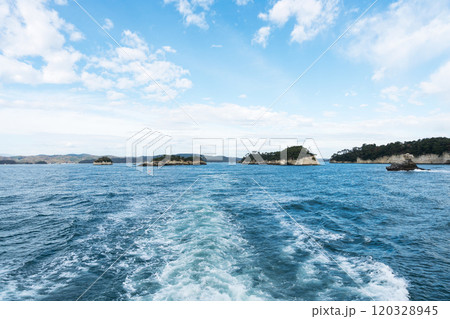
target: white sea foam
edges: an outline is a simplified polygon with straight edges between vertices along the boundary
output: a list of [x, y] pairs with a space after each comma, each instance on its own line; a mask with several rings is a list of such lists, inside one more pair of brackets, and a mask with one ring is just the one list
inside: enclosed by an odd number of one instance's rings
[[[407, 288], [407, 281], [401, 277], [397, 277], [389, 266], [380, 262], [374, 261], [370, 258], [348, 258], [341, 256], [337, 257], [337, 261], [340, 265], [360, 286], [358, 289], [361, 293], [375, 300], [392, 301], [404, 301], [409, 299], [409, 294]], [[362, 277], [367, 275], [370, 279], [369, 283], [365, 283]]]
[[[166, 221], [164, 227], [158, 227], [148, 234], [147, 238], [137, 243], [136, 255], [141, 255], [144, 251], [149, 257], [165, 254], [165, 261], [158, 262], [150, 260], [144, 265], [135, 270], [124, 282], [124, 287], [127, 291], [127, 298], [134, 299], [169, 300], [256, 300], [264, 298], [264, 294], [251, 288], [251, 279], [245, 274], [236, 272], [248, 258], [247, 243], [239, 234], [238, 230], [226, 213], [214, 206], [214, 202], [209, 200], [203, 195], [199, 194], [189, 199], [181, 208], [176, 209]], [[154, 291], [147, 291], [151, 286], [159, 288]]]
[[429, 173], [433, 173], [446, 174], [450, 174], [450, 170], [434, 169], [427, 169], [425, 170], [414, 170], [414, 172]]
[[[299, 265], [298, 273], [297, 277], [300, 282], [307, 283], [313, 281], [333, 280], [332, 285], [333, 289], [324, 286], [324, 291], [318, 291], [319, 299], [324, 300], [332, 299], [338, 289], [351, 289], [365, 299], [370, 299], [387, 301], [392, 300], [399, 301], [408, 300], [409, 295], [406, 280], [395, 275], [393, 270], [389, 266], [366, 257], [347, 257], [334, 254], [327, 252], [321, 247], [321, 243], [325, 241], [338, 240], [343, 239], [343, 235], [332, 233], [323, 229], [315, 232], [302, 225], [303, 229], [293, 223], [280, 214], [279, 217], [280, 223], [284, 229], [291, 231], [294, 236], [294, 240], [287, 245], [282, 251], [292, 258], [298, 250], [309, 253], [310, 257], [304, 262]], [[328, 274], [323, 270], [328, 268], [336, 273], [341, 273], [341, 278], [338, 277], [324, 278]], [[350, 276], [354, 283], [351, 287], [343, 287], [343, 278]]]
[[[46, 297], [61, 288], [66, 286], [66, 281], [77, 276], [82, 271], [87, 269], [80, 264], [78, 257], [75, 253], [71, 253], [56, 258], [39, 268], [34, 274], [27, 276], [18, 276], [13, 279], [9, 280], [7, 284], [3, 286], [0, 292], [0, 300], [38, 300]], [[68, 269], [73, 269], [73, 271], [69, 271]]]

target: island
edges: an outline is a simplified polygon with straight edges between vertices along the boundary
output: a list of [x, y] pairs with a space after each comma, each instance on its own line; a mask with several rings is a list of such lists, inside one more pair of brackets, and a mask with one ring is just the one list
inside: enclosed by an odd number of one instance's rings
[[144, 162], [138, 166], [165, 166], [186, 165], [206, 165], [206, 162], [203, 157], [198, 157], [188, 156], [188, 157], [176, 155], [162, 155], [154, 158], [149, 162]]
[[[263, 164], [272, 165], [282, 165], [305, 166], [311, 166], [320, 165], [314, 154], [310, 152], [305, 148], [301, 146], [294, 146], [286, 148], [282, 151], [261, 153], [258, 152], [254, 153], [248, 153], [238, 162], [245, 165], [259, 165]], [[284, 156], [281, 154], [284, 153]]]
[[355, 147], [351, 149], [345, 149], [332, 155], [330, 159], [330, 163], [349, 163], [372, 164], [384, 164], [401, 163], [405, 162], [405, 156], [416, 164], [450, 164], [450, 138], [442, 137], [436, 137], [432, 138], [427, 138], [414, 141], [397, 142], [384, 145], [368, 144], [364, 144], [360, 147]]
[[104, 157], [101, 157], [97, 159], [92, 163], [95, 165], [112, 165], [113, 163], [112, 159], [106, 156], [102, 156]]
[[391, 171], [406, 171], [421, 170], [425, 170], [425, 169], [418, 167], [413, 161], [413, 156], [408, 153], [403, 156], [404, 158], [405, 159], [401, 162], [397, 163], [392, 163], [390, 166], [386, 167], [386, 170]]
[[[89, 164], [93, 165], [93, 162], [103, 157], [109, 158], [114, 164], [137, 163], [151, 162], [153, 157], [160, 157], [165, 155], [130, 157], [122, 157], [111, 155], [95, 155], [82, 153], [84, 154], [49, 155], [45, 155], [41, 154], [40, 155], [18, 156], [0, 156], [0, 164], [8, 165], [15, 164]], [[212, 162], [231, 162], [239, 160], [234, 157], [201, 155], [185, 153], [180, 153], [171, 156], [179, 156], [188, 159], [194, 157], [200, 157], [202, 161], [207, 163]], [[103, 164], [107, 166], [112, 164]]]
[[18, 164], [15, 160], [5, 159], [0, 159], [0, 165], [7, 165]]

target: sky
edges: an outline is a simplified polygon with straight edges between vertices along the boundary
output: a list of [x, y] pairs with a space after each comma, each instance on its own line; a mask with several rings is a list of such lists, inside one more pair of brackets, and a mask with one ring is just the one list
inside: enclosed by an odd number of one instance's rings
[[450, 0], [367, 1], [321, 0], [157, 0], [150, 1], [99, 0], [0, 0], [0, 155], [69, 154], [80, 153], [126, 155], [126, 140], [145, 127], [171, 138], [172, 153], [192, 152], [192, 142], [237, 139], [237, 155], [244, 155], [249, 146], [240, 140], [244, 138], [259, 146], [258, 139], [268, 139], [261, 150], [277, 150], [268, 142], [273, 139], [297, 139], [299, 144], [311, 137], [325, 158], [340, 150], [368, 143], [384, 143], [450, 135]]

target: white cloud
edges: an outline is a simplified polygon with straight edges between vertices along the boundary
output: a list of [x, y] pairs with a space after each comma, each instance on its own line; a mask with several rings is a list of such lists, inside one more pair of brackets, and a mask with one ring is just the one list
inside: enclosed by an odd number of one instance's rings
[[45, 57], [52, 61], [42, 68], [42, 79], [44, 83], [52, 83], [56, 84], [67, 83], [72, 83], [78, 80], [78, 76], [75, 70], [75, 63], [81, 59], [82, 54], [72, 49], [68, 49], [50, 53]]
[[[248, 125], [268, 109], [258, 106], [246, 107], [234, 104], [225, 103], [218, 106], [199, 104], [184, 105], [183, 109], [179, 108], [153, 107], [149, 105], [133, 104], [128, 100], [121, 101], [124, 97], [117, 92], [109, 91], [108, 95], [114, 102], [102, 101], [104, 102], [86, 100], [78, 94], [74, 96], [66, 96], [63, 107], [54, 97], [45, 99], [42, 95], [37, 101], [35, 94], [24, 96], [19, 100], [6, 100], [0, 104], [0, 134], [22, 135], [27, 134], [37, 135], [41, 134], [64, 135], [104, 136], [112, 138], [123, 147], [126, 138], [144, 127], [160, 130], [175, 137], [187, 139], [202, 137], [222, 137], [263, 136], [285, 133], [287, 129], [291, 132], [298, 131], [299, 127], [311, 126], [313, 120], [297, 115], [289, 115], [283, 112], [276, 112], [268, 111], [259, 122], [258, 128]], [[192, 120], [186, 115], [185, 111], [194, 116], [201, 125], [192, 130]], [[102, 140], [94, 138], [90, 141], [103, 149]], [[190, 146], [189, 140], [183, 146]], [[5, 142], [0, 140], [0, 145]]]
[[240, 6], [246, 5], [254, 0], [235, 0], [236, 4]]
[[224, 46], [220, 44], [213, 44], [212, 43], [211, 48], [221, 48]]
[[386, 67], [381, 67], [376, 70], [371, 78], [372, 80], [377, 81], [382, 80], [380, 79], [384, 78], [386, 70]]
[[351, 96], [356, 96], [357, 94], [358, 93], [352, 90], [351, 90], [345, 93], [345, 95], [346, 97]]
[[67, 5], [67, 0], [55, 0], [55, 3], [58, 5]]
[[94, 73], [90, 73], [85, 71], [81, 74], [81, 79], [83, 82], [84, 86], [90, 90], [94, 91], [99, 90], [107, 90], [113, 88], [115, 85], [114, 81], [111, 80], [103, 77]]
[[237, 96], [242, 99], [246, 99], [247, 97], [247, 95], [245, 94], [240, 94], [242, 95]]
[[[82, 79], [85, 86], [92, 90], [126, 90], [128, 94], [132, 94], [136, 97], [142, 97], [159, 101], [167, 101], [176, 96], [181, 92], [192, 87], [192, 82], [187, 78], [189, 71], [171, 62], [164, 59], [164, 52], [176, 52], [173, 48], [166, 46], [152, 54], [145, 40], [135, 33], [128, 30], [124, 30], [121, 41], [124, 47], [112, 49], [103, 56], [99, 57], [92, 57], [88, 58], [88, 63], [82, 75]], [[155, 80], [159, 85], [154, 82]]]
[[[82, 58], [82, 54], [67, 44], [64, 33], [68, 34], [70, 41], [80, 41], [84, 36], [71, 24], [60, 18], [56, 11], [46, 8], [44, 0], [29, 1], [23, 0], [18, 0], [13, 3], [9, 2], [0, 4], [0, 55], [3, 61], [9, 61], [9, 63], [0, 65], [0, 79], [7, 82], [19, 82], [31, 84], [48, 83], [72, 83], [78, 80], [75, 64]], [[33, 66], [32, 60], [39, 59], [42, 63], [37, 67]]]
[[399, 102], [401, 98], [405, 96], [406, 93], [410, 91], [408, 87], [406, 86], [400, 88], [396, 86], [391, 86], [385, 88], [381, 90], [381, 97], [386, 99], [390, 99], [390, 100], [395, 102]]
[[443, 65], [435, 72], [431, 75], [428, 81], [425, 81], [420, 84], [420, 87], [424, 93], [430, 94], [443, 93], [450, 95], [450, 61], [449, 61]]
[[383, 99], [387, 99], [394, 102], [399, 103], [405, 103], [405, 102], [416, 105], [423, 105], [423, 103], [418, 100], [420, 98], [421, 92], [416, 89], [412, 89], [407, 86], [399, 87], [394, 85], [385, 88], [381, 90], [380, 95]]
[[389, 103], [383, 102], [379, 102], [380, 107], [375, 110], [378, 112], [389, 113], [396, 112], [398, 110], [397, 106], [394, 105]]
[[26, 84], [34, 84], [38, 83], [42, 81], [42, 75], [40, 71], [33, 68], [31, 64], [19, 61], [13, 58], [9, 58], [4, 56], [5, 55], [0, 55], [0, 78], [9, 82], [23, 83]]
[[[48, 8], [45, 0], [28, 1], [20, 0], [14, 2], [0, 2], [0, 81], [27, 84], [42, 84], [46, 83], [82, 85], [92, 91], [101, 91], [106, 92], [112, 90], [128, 90], [135, 96], [143, 95], [149, 97], [143, 90], [155, 80], [161, 83], [173, 97], [193, 86], [188, 77], [189, 71], [165, 59], [165, 53], [173, 53], [177, 51], [169, 46], [165, 46], [155, 52], [151, 52], [146, 41], [137, 34], [129, 30], [123, 31], [121, 41], [123, 48], [111, 49], [100, 56], [85, 55], [71, 46], [68, 41], [78, 41], [84, 38], [81, 32], [77, 31], [76, 27], [62, 19], [55, 10]], [[163, 100], [164, 91], [160, 91], [151, 96], [158, 100]], [[112, 21], [105, 19], [107, 26], [112, 27]]]
[[64, 23], [63, 28], [64, 31], [70, 35], [70, 41], [76, 42], [77, 41], [83, 40], [85, 38], [83, 34], [75, 28], [75, 26], [69, 23]]
[[163, 50], [169, 53], [176, 53], [176, 50], [169, 46], [163, 46], [163, 48], [162, 46]]
[[110, 100], [118, 100], [122, 99], [126, 97], [125, 94], [115, 91], [111, 90], [107, 92], [107, 98]]
[[[183, 16], [184, 22], [187, 26], [194, 25], [200, 28], [208, 30], [209, 26], [206, 20], [206, 14], [214, 4], [215, 0], [164, 0], [164, 4], [174, 4], [178, 12]], [[253, 0], [235, 0], [235, 3], [240, 6], [246, 5]]]
[[[259, 14], [259, 18], [269, 23], [278, 27], [283, 27], [292, 17], [295, 21], [295, 25], [291, 33], [291, 41], [299, 43], [312, 39], [333, 23], [338, 13], [338, 0], [278, 0], [268, 12]], [[255, 34], [254, 42], [266, 46], [268, 37], [270, 33], [271, 29], [266, 27], [266, 29], [262, 28]]]
[[372, 79], [377, 80], [383, 79], [387, 71], [396, 69], [410, 67], [440, 56], [445, 53], [450, 51], [450, 8], [448, 0], [437, 0], [433, 1], [421, 0], [400, 0], [390, 5], [388, 10], [362, 19], [352, 30], [353, 38], [347, 51], [350, 56], [370, 61], [374, 66], [375, 70]]
[[113, 21], [107, 18], [104, 21], [104, 25], [102, 26], [105, 30], [109, 30], [113, 28], [114, 26]]
[[[191, 152], [192, 138], [206, 137], [231, 138], [248, 137], [252, 138], [269, 137], [296, 137], [301, 141], [307, 137], [313, 137], [325, 157], [336, 151], [370, 142], [383, 143], [398, 140], [408, 140], [430, 136], [441, 136], [448, 132], [450, 113], [437, 110], [433, 114], [420, 116], [398, 115], [387, 109], [377, 119], [336, 121], [322, 116], [316, 119], [283, 112], [269, 111], [256, 126], [250, 125], [266, 108], [258, 106], [245, 107], [240, 105], [227, 103], [216, 106], [204, 104], [190, 104], [182, 106], [186, 111], [193, 115], [200, 126], [193, 129], [193, 123], [181, 108], [157, 107], [146, 104], [136, 104], [122, 96], [114, 100], [92, 100], [89, 95], [61, 93], [57, 96], [43, 92], [38, 95], [32, 92], [15, 97], [5, 96], [0, 104], [0, 148], [6, 153], [19, 153], [25, 150], [30, 153], [63, 153], [67, 151], [59, 141], [70, 142], [75, 145], [77, 152], [91, 152], [103, 154], [123, 154], [125, 139], [146, 126], [174, 137], [173, 152]], [[36, 144], [36, 139], [26, 138], [31, 135], [39, 137], [40, 144]], [[116, 97], [114, 92], [109, 92], [109, 97]], [[22, 144], [16, 141], [22, 136]]]
[[185, 78], [176, 78], [174, 85], [177, 88], [184, 89], [188, 89], [192, 87], [192, 82], [189, 80]]
[[184, 21], [186, 25], [195, 25], [201, 28], [206, 29], [209, 27], [206, 21], [206, 14], [205, 12], [209, 10], [211, 6], [214, 2], [214, 0], [164, 0], [164, 3], [168, 4], [169, 3], [174, 3], [176, 7], [178, 12], [183, 15]]
[[322, 113], [324, 117], [328, 117], [329, 118], [334, 117], [338, 114], [334, 111], [325, 111]]
[[267, 27], [261, 27], [254, 36], [252, 43], [260, 44], [261, 46], [265, 47], [267, 46], [268, 38], [270, 34], [271, 30], [271, 27], [269, 26], [265, 26]]

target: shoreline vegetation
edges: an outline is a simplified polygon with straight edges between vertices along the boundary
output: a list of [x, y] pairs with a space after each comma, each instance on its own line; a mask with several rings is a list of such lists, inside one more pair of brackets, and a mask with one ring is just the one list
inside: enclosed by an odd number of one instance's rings
[[[385, 145], [367, 144], [349, 149], [342, 150], [332, 155], [329, 163], [387, 164], [403, 162], [405, 154], [411, 154], [413, 162], [417, 164], [450, 164], [450, 138], [442, 137], [435, 137], [413, 141], [389, 143]], [[316, 155], [301, 146], [292, 146], [282, 151], [261, 153], [257, 152], [247, 154], [241, 158], [221, 156], [200, 156], [200, 166], [209, 163], [215, 163], [235, 161], [242, 164], [255, 165], [265, 164], [270, 165], [283, 165], [312, 166], [319, 165]], [[128, 158], [108, 155], [104, 156], [97, 156], [89, 154], [41, 155], [30, 156], [0, 156], [0, 165], [27, 164], [85, 164], [106, 165], [126, 163]], [[128, 160], [133, 164], [145, 166], [156, 166], [163, 164], [164, 154], [153, 157], [134, 157]], [[194, 165], [193, 159], [201, 155], [183, 154], [171, 155], [170, 160], [163, 165]]]
[[113, 163], [112, 159], [106, 156], [102, 156], [104, 157], [101, 157], [97, 159], [92, 163], [95, 165], [112, 165]]
[[207, 165], [207, 164], [203, 156], [202, 157], [196, 156], [185, 157], [177, 155], [172, 155], [170, 156], [166, 155], [162, 155], [152, 159], [152, 161], [148, 162], [143, 162], [142, 164], [138, 164], [138, 166], [146, 167], [147, 166], [164, 166], [185, 165]]
[[[20, 156], [0, 156], [0, 165], [27, 164], [92, 164], [97, 160], [103, 157], [109, 158], [114, 164], [122, 164], [127, 163], [127, 158], [109, 155], [103, 156], [99, 156], [88, 154], [69, 154], [65, 155], [42, 155]], [[240, 158], [221, 156], [205, 156], [201, 155], [201, 160], [208, 163], [213, 163], [228, 162], [231, 160], [239, 161]], [[128, 158], [129, 162], [135, 164], [139, 164], [152, 162], [153, 158], [162, 157], [166, 155], [160, 155], [153, 157], [149, 156]], [[186, 158], [193, 158], [192, 154], [177, 154], [171, 156], [172, 160], [179, 157]], [[198, 157], [200, 155], [194, 155], [194, 157]]]
[[247, 154], [238, 162], [245, 165], [281, 165], [304, 166], [311, 166], [320, 165], [314, 154], [310, 152], [305, 148], [301, 146], [293, 146], [287, 148], [282, 151], [261, 153], [257, 152]]
[[403, 162], [405, 156], [410, 154], [413, 162], [417, 164], [450, 164], [450, 138], [440, 137], [429, 138], [412, 141], [390, 143], [385, 145], [368, 144], [364, 144], [360, 147], [355, 147], [351, 149], [345, 149], [332, 155], [330, 159], [330, 163], [347, 163], [370, 164], [389, 164]]

